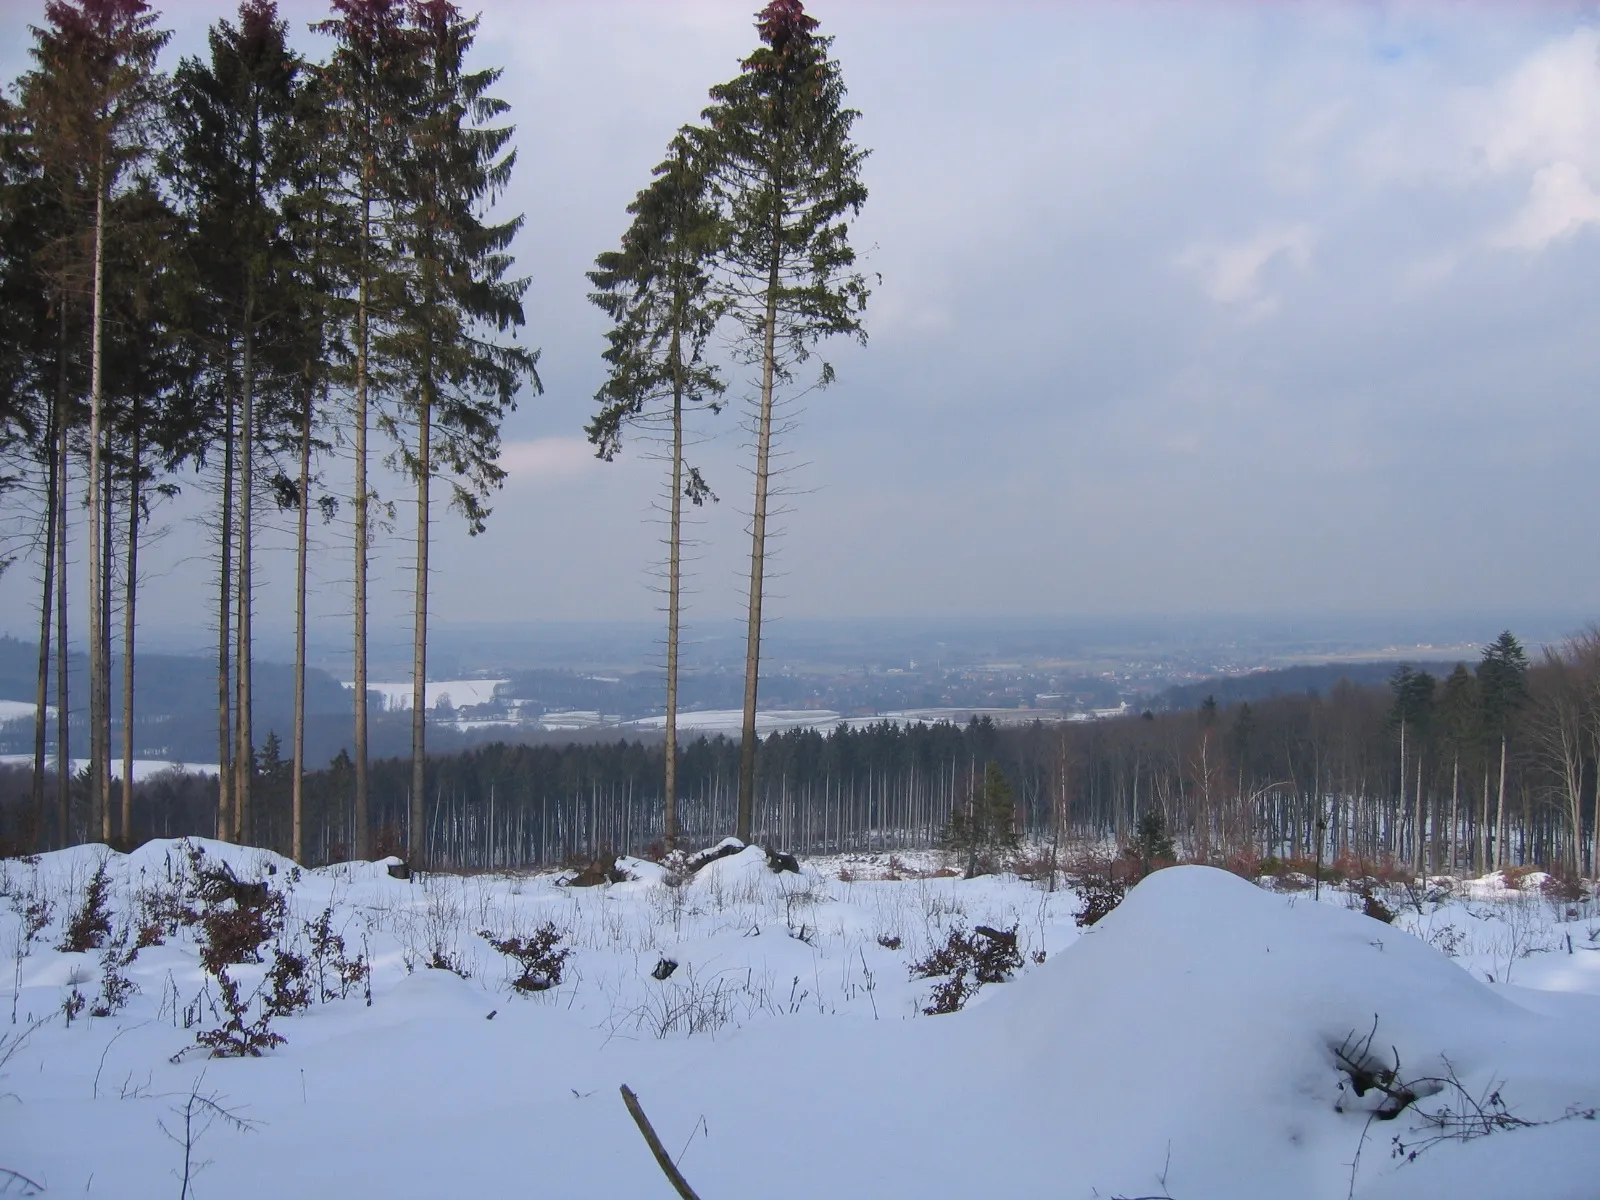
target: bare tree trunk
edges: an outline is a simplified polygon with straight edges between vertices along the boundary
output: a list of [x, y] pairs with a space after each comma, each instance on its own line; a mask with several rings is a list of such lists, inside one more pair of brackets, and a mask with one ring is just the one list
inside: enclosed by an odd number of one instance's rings
[[1505, 796], [1507, 761], [1507, 736], [1502, 733], [1499, 773], [1498, 792], [1495, 827], [1494, 848], [1492, 869], [1497, 870], [1501, 869], [1505, 862], [1504, 846], [1505, 828]]
[[296, 863], [304, 863], [304, 772], [306, 637], [310, 470], [313, 420], [313, 389], [307, 385], [303, 401], [299, 472], [299, 507], [297, 529], [293, 743], [292, 816], [292, 857]]
[[747, 643], [738, 802], [735, 836], [746, 842], [750, 839], [753, 808], [756, 744], [755, 716], [758, 692], [766, 528], [775, 369], [775, 343], [777, 312], [778, 260], [776, 251], [769, 270], [766, 305], [760, 408], [757, 435], [757, 460], [755, 474], [755, 493], [751, 527], [752, 541], [748, 600]]
[[220, 557], [218, 607], [218, 735], [219, 739], [218, 804], [216, 836], [221, 841], [232, 841], [235, 821], [233, 800], [231, 659], [232, 561], [235, 418], [230, 379], [225, 387], [225, 414], [221, 517], [219, 531]]
[[58, 846], [65, 847], [69, 842], [71, 781], [69, 683], [67, 546], [69, 530], [68, 487], [69, 461], [69, 438], [64, 410], [57, 432], [59, 441], [56, 506], [59, 518], [55, 545], [57, 601], [56, 659], [57, 677], [57, 803]]
[[1420, 876], [1424, 873], [1426, 864], [1425, 829], [1423, 794], [1423, 753], [1419, 750], [1416, 754], [1416, 790], [1414, 798], [1414, 873]]
[[109, 773], [105, 694], [107, 664], [103, 661], [102, 598], [107, 584], [103, 577], [102, 543], [108, 531], [102, 529], [101, 502], [101, 430], [103, 390], [103, 269], [107, 187], [103, 151], [96, 167], [96, 209], [94, 242], [89, 473], [89, 641], [91, 749], [91, 828], [101, 825], [108, 816]]
[[58, 464], [56, 442], [63, 412], [62, 393], [65, 387], [66, 329], [63, 309], [61, 317], [61, 341], [59, 367], [58, 395], [52, 410], [47, 431], [49, 454], [41, 601], [34, 740], [34, 764], [31, 792], [34, 850], [44, 850], [45, 769], [47, 754], [49, 679], [56, 531], [58, 516]]
[[1459, 825], [1458, 821], [1459, 795], [1460, 754], [1458, 748], [1453, 757], [1451, 812], [1449, 838], [1449, 874], [1454, 875], [1459, 868]]
[[141, 447], [137, 414], [132, 423], [130, 454], [129, 507], [127, 531], [125, 597], [123, 639], [123, 764], [121, 806], [121, 836], [131, 845], [133, 835], [132, 812], [134, 746], [135, 680], [135, 613], [137, 586], [137, 554], [140, 518], [140, 485]]
[[356, 401], [355, 464], [354, 681], [355, 699], [354, 730], [355, 752], [354, 841], [353, 857], [357, 860], [370, 859], [368, 772], [367, 651], [368, 524], [367, 438], [368, 434], [369, 274], [371, 203], [364, 198], [360, 255], [362, 274], [359, 289], [356, 325]]
[[111, 655], [113, 616], [114, 569], [113, 504], [114, 492], [110, 462], [102, 461], [101, 499], [103, 506], [102, 528], [103, 532], [101, 578], [103, 589], [101, 595], [101, 708], [104, 724], [102, 737], [105, 763], [105, 784], [100, 804], [101, 840], [109, 844], [113, 836], [113, 813], [111, 803]]
[[249, 843], [253, 836], [252, 796], [254, 768], [252, 688], [253, 531], [254, 437], [253, 284], [244, 306], [241, 388], [237, 608], [236, 628], [235, 721], [235, 827], [239, 843]]
[[681, 576], [681, 507], [683, 488], [683, 389], [680, 336], [675, 325], [672, 336], [671, 357], [674, 373], [670, 519], [669, 530], [669, 593], [666, 670], [666, 703], [664, 759], [664, 846], [669, 853], [676, 848], [678, 836], [677, 787], [677, 725]]
[[[412, 741], [412, 761], [408, 851], [411, 863], [420, 864], [425, 851], [426, 707], [426, 670], [431, 459], [431, 420], [433, 399], [431, 379], [424, 378], [421, 383], [418, 419], [416, 556], [413, 664]], [[431, 371], [431, 364], [424, 369], [425, 376]]]

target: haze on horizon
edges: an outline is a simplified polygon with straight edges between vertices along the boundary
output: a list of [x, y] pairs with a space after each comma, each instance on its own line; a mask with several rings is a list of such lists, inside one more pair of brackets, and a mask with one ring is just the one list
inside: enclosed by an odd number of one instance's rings
[[[1600, 28], [1587, 6], [851, 4], [814, 2], [858, 110], [870, 197], [853, 237], [875, 282], [867, 347], [826, 346], [840, 381], [809, 397], [784, 447], [794, 471], [769, 611], [794, 618], [1118, 613], [1600, 611], [1600, 506], [1595, 505], [1600, 248]], [[620, 237], [628, 204], [668, 142], [755, 43], [748, 1], [721, 3], [484, 4], [477, 64], [506, 67], [496, 92], [512, 104], [520, 164], [501, 211], [526, 213], [517, 268], [530, 276], [527, 341], [542, 348], [543, 397], [527, 397], [505, 428], [508, 483], [481, 538], [441, 513], [433, 604], [439, 622], [651, 619], [660, 466], [632, 450], [611, 466], [595, 461], [581, 433], [602, 375], [604, 316], [586, 301], [585, 269]], [[696, 460], [723, 501], [705, 513], [690, 621], [730, 616], [742, 605], [748, 475], [737, 410], [707, 422]], [[191, 478], [186, 499], [164, 507], [140, 604], [147, 623], [203, 626], [212, 619], [210, 544], [189, 517], [202, 505]], [[324, 530], [313, 603], [319, 638], [339, 637], [348, 611], [348, 533], [340, 522]], [[374, 625], [399, 621], [409, 605], [405, 509], [375, 549]], [[232, 7], [192, 0], [159, 6], [174, 37], [162, 67], [203, 49], [206, 25]], [[287, 623], [291, 559], [284, 536], [262, 555], [261, 623]], [[30, 569], [0, 577], [0, 629], [28, 637], [37, 601]], [[9, 81], [26, 67], [23, 28], [40, 5], [12, 2], [0, 67]], [[318, 52], [305, 27], [325, 6], [283, 0], [301, 49]]]

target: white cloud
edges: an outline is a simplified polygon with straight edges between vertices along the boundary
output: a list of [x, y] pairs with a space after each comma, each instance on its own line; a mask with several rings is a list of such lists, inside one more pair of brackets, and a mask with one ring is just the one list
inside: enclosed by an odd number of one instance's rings
[[1208, 296], [1221, 304], [1250, 304], [1257, 313], [1265, 313], [1276, 307], [1276, 298], [1266, 294], [1264, 276], [1269, 265], [1280, 258], [1302, 269], [1308, 263], [1314, 239], [1309, 227], [1303, 224], [1285, 227], [1270, 227], [1241, 242], [1193, 244], [1178, 257], [1178, 265], [1195, 272]]
[[601, 465], [594, 455], [594, 448], [586, 439], [575, 437], [545, 437], [505, 443], [501, 448], [500, 465], [507, 471], [507, 485], [534, 484], [571, 479], [587, 473]]
[[1524, 59], [1492, 92], [1492, 106], [1480, 147], [1489, 172], [1498, 173], [1560, 161], [1576, 162], [1592, 170], [1600, 161], [1600, 30], [1582, 29], [1553, 41]]
[[1489, 239], [1492, 246], [1541, 251], [1552, 242], [1590, 223], [1600, 222], [1600, 198], [1575, 163], [1562, 161], [1541, 168], [1534, 173], [1526, 202], [1509, 224]]

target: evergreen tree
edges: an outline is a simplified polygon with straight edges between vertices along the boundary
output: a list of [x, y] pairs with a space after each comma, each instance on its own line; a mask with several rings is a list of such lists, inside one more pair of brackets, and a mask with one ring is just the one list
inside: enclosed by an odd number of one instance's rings
[[1490, 869], [1497, 870], [1504, 866], [1505, 810], [1508, 746], [1516, 715], [1528, 698], [1527, 677], [1529, 665], [1526, 653], [1511, 631], [1506, 630], [1489, 646], [1484, 649], [1477, 671], [1485, 729], [1489, 736], [1499, 741], [1499, 762], [1497, 800]]
[[[281, 436], [284, 409], [273, 357], [282, 358], [281, 344], [290, 264], [282, 207], [297, 146], [293, 124], [298, 59], [287, 45], [286, 27], [271, 0], [242, 0], [237, 25], [221, 19], [210, 28], [208, 60], [184, 59], [175, 76], [171, 107], [175, 137], [168, 163], [170, 177], [193, 213], [192, 254], [206, 309], [204, 321], [219, 412], [214, 435], [222, 444], [219, 598], [219, 742], [224, 836], [246, 840], [250, 835], [253, 731], [252, 696], [255, 497], [264, 477], [258, 456], [264, 430]], [[228, 668], [229, 600], [233, 603], [232, 688]], [[230, 580], [232, 544], [237, 541], [237, 580]]]
[[[291, 757], [291, 858], [304, 863], [305, 813], [306, 652], [308, 576], [314, 457], [326, 448], [316, 431], [327, 415], [333, 378], [332, 359], [340, 350], [337, 321], [340, 296], [348, 280], [341, 250], [354, 243], [353, 214], [340, 197], [341, 159], [332, 136], [331, 76], [313, 69], [295, 92], [294, 130], [297, 146], [291, 169], [291, 189], [284, 201], [285, 228], [293, 258], [289, 278], [291, 360], [296, 369], [297, 414], [296, 476], [278, 479], [279, 504], [296, 510], [294, 709]], [[334, 497], [324, 496], [320, 501], [324, 521], [331, 520], [338, 506]]]
[[104, 274], [111, 202], [128, 172], [147, 157], [164, 83], [156, 72], [156, 57], [170, 35], [156, 29], [156, 16], [142, 0], [49, 0], [43, 27], [30, 27], [35, 41], [30, 53], [36, 65], [21, 81], [21, 102], [45, 173], [62, 181], [59, 194], [81, 200], [87, 193], [93, 207], [79, 207], [70, 233], [87, 250], [78, 261], [87, 262], [90, 372], [88, 449], [90, 737], [91, 804], [101, 837], [110, 836], [109, 580], [106, 565], [110, 540], [104, 459], [104, 366], [105, 332]]
[[1140, 860], [1143, 873], [1148, 874], [1154, 861], [1172, 862], [1177, 858], [1174, 844], [1164, 813], [1160, 807], [1152, 807], [1141, 814], [1136, 821], [1132, 850]]
[[368, 583], [373, 495], [369, 482], [369, 432], [378, 400], [388, 383], [374, 341], [392, 317], [401, 291], [393, 217], [403, 187], [400, 179], [416, 79], [415, 44], [404, 23], [404, 9], [399, 0], [332, 0], [335, 16], [313, 27], [333, 40], [334, 50], [323, 68], [330, 144], [340, 160], [343, 200], [350, 207], [354, 238], [347, 248], [345, 268], [355, 292], [343, 315], [348, 327], [350, 362], [344, 376], [352, 406], [354, 466], [354, 798], [354, 857], [370, 858], [368, 714]]
[[684, 463], [684, 408], [699, 405], [718, 411], [725, 386], [716, 367], [704, 360], [706, 343], [714, 329], [720, 307], [711, 295], [710, 263], [722, 228], [712, 207], [691, 137], [681, 133], [670, 144], [667, 157], [653, 172], [655, 179], [627, 208], [634, 218], [618, 250], [601, 253], [588, 277], [597, 290], [590, 297], [613, 321], [605, 354], [610, 374], [595, 397], [600, 411], [585, 429], [600, 458], [610, 462], [620, 448], [624, 427], [632, 425], [657, 433], [664, 423], [670, 440], [664, 790], [664, 843], [670, 851], [677, 842], [677, 727], [683, 499], [699, 505], [713, 496], [698, 470]]
[[106, 262], [108, 317], [120, 334], [107, 346], [105, 370], [110, 459], [109, 483], [123, 485], [126, 504], [123, 538], [122, 681], [122, 771], [120, 833], [125, 841], [132, 840], [132, 769], [135, 747], [135, 634], [141, 533], [156, 501], [179, 493], [170, 472], [196, 449], [193, 396], [194, 362], [183, 339], [185, 304], [194, 284], [177, 249], [184, 243], [183, 224], [148, 177], [142, 177], [112, 204], [114, 221], [122, 232]]
[[[859, 173], [865, 154], [850, 139], [857, 112], [844, 106], [845, 90], [839, 65], [828, 56], [831, 39], [816, 35], [817, 21], [805, 13], [801, 0], [771, 0], [756, 18], [762, 45], [742, 63], [738, 77], [711, 90], [712, 104], [702, 114], [707, 127], [701, 134], [709, 176], [728, 225], [720, 256], [724, 299], [739, 328], [742, 356], [760, 370], [760, 389], [755, 421], [756, 453], [737, 835], [748, 840], [753, 810], [755, 737], [775, 389], [789, 381], [820, 339], [838, 333], [865, 339], [862, 317], [868, 293], [848, 238], [848, 217], [859, 212], [868, 195]], [[816, 384], [830, 383], [833, 370], [823, 363]]]
[[525, 382], [538, 392], [537, 352], [500, 340], [525, 323], [521, 300], [529, 281], [511, 276], [509, 246], [521, 224], [521, 216], [492, 225], [484, 220], [493, 198], [508, 186], [516, 154], [506, 149], [515, 129], [497, 122], [510, 108], [488, 94], [501, 70], [468, 71], [466, 61], [478, 24], [445, 0], [414, 0], [409, 9], [409, 64], [415, 73], [391, 236], [401, 263], [401, 289], [390, 327], [376, 340], [403, 388], [400, 418], [415, 431], [409, 443], [398, 419], [383, 422], [398, 444], [400, 463], [416, 485], [412, 735], [412, 777], [408, 847], [411, 858], [419, 863], [424, 852], [427, 604], [432, 480], [439, 475], [450, 480], [451, 506], [462, 514], [472, 535], [482, 531], [489, 512], [485, 500], [505, 477], [498, 463], [500, 425]]
[[62, 207], [46, 180], [21, 107], [0, 97], [0, 454], [8, 453], [20, 438], [42, 493], [40, 542], [41, 592], [33, 770], [29, 810], [35, 848], [44, 849], [48, 682], [52, 634], [52, 601], [55, 585], [55, 547], [64, 509], [59, 503], [61, 448], [65, 440], [64, 388], [69, 357], [63, 297], [45, 265], [52, 234], [61, 226]]
[[974, 790], [965, 806], [958, 806], [952, 810], [944, 835], [944, 843], [947, 848], [963, 853], [967, 859], [965, 877], [971, 879], [996, 851], [1015, 849], [1018, 843], [1016, 828], [1016, 806], [1011, 786], [998, 762], [991, 759], [986, 764], [982, 784]]

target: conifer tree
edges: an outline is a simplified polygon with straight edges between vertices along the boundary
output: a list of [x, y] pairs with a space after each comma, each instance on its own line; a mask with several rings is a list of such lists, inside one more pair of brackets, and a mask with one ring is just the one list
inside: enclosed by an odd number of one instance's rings
[[91, 792], [94, 821], [103, 837], [110, 834], [109, 580], [106, 565], [110, 543], [108, 492], [103, 470], [105, 432], [103, 428], [105, 324], [104, 271], [111, 202], [126, 174], [146, 157], [159, 107], [162, 82], [156, 71], [156, 57], [170, 35], [156, 28], [156, 16], [142, 0], [49, 0], [43, 26], [32, 27], [34, 68], [21, 80], [21, 101], [46, 172], [70, 183], [61, 194], [91, 197], [92, 208], [78, 213], [74, 222], [87, 249], [89, 344], [88, 518], [89, 526], [88, 579], [90, 690]]
[[[709, 178], [728, 225], [719, 257], [723, 296], [739, 330], [741, 356], [759, 370], [759, 390], [754, 417], [755, 454], [741, 758], [736, 835], [750, 838], [755, 780], [755, 712], [758, 688], [775, 391], [790, 381], [821, 338], [839, 333], [866, 340], [862, 317], [868, 293], [848, 238], [848, 219], [859, 212], [868, 194], [859, 174], [865, 155], [850, 139], [857, 112], [844, 106], [845, 90], [839, 65], [829, 57], [830, 38], [816, 35], [817, 21], [805, 13], [801, 0], [771, 0], [756, 18], [762, 45], [743, 62], [737, 78], [713, 88], [701, 136]], [[832, 381], [833, 370], [824, 362], [816, 379], [818, 387]]]
[[369, 433], [378, 400], [387, 382], [376, 354], [377, 336], [391, 318], [399, 287], [392, 222], [409, 123], [410, 90], [416, 81], [413, 40], [405, 27], [400, 0], [332, 0], [335, 16], [313, 27], [334, 40], [334, 51], [323, 68], [331, 144], [341, 159], [344, 201], [352, 209], [353, 241], [347, 248], [347, 270], [355, 293], [344, 315], [348, 324], [351, 361], [346, 377], [353, 412], [354, 522], [354, 857], [370, 857], [368, 718], [368, 579], [371, 508], [376, 499], [369, 486]]
[[1506, 822], [1505, 803], [1509, 739], [1516, 715], [1527, 699], [1527, 676], [1529, 665], [1526, 653], [1511, 631], [1506, 630], [1490, 645], [1484, 649], [1477, 671], [1485, 728], [1490, 737], [1499, 741], [1499, 762], [1493, 850], [1489, 864], [1490, 870], [1498, 870], [1506, 864], [1504, 844]]
[[[291, 334], [298, 400], [295, 479], [279, 481], [280, 504], [296, 509], [294, 714], [291, 742], [291, 858], [304, 863], [306, 640], [311, 497], [313, 457], [325, 448], [315, 432], [326, 414], [333, 376], [331, 359], [339, 349], [337, 323], [338, 299], [346, 284], [340, 250], [354, 242], [350, 208], [340, 200], [340, 156], [330, 134], [330, 76], [312, 70], [296, 93], [295, 134], [291, 189], [284, 206], [287, 235], [294, 259], [290, 279], [292, 309]], [[320, 502], [324, 521], [331, 519], [338, 504], [326, 495]]]
[[624, 428], [633, 424], [657, 433], [665, 423], [670, 441], [664, 786], [664, 843], [669, 852], [677, 842], [677, 727], [683, 499], [699, 506], [713, 496], [699, 472], [684, 463], [684, 417], [686, 407], [699, 405], [718, 411], [725, 386], [716, 367], [703, 357], [720, 308], [711, 295], [710, 265], [721, 231], [689, 134], [679, 134], [670, 145], [667, 158], [653, 171], [655, 179], [627, 208], [634, 218], [618, 250], [601, 253], [588, 277], [597, 290], [590, 297], [613, 321], [605, 354], [610, 374], [595, 397], [600, 410], [585, 430], [599, 457], [610, 462], [620, 448]]
[[998, 761], [989, 760], [985, 767], [982, 783], [974, 788], [967, 804], [958, 806], [952, 810], [944, 837], [946, 847], [964, 854], [966, 858], [965, 878], [975, 877], [986, 856], [998, 850], [1014, 849], [1019, 842], [1015, 826], [1016, 809], [1013, 791]]
[[[294, 89], [300, 62], [287, 45], [286, 28], [272, 0], [242, 0], [237, 25], [221, 19], [209, 30], [209, 60], [185, 59], [175, 77], [171, 110], [176, 136], [169, 169], [195, 216], [194, 259], [211, 314], [207, 325], [221, 386], [223, 477], [219, 617], [219, 749], [230, 743], [234, 754], [223, 758], [224, 836], [243, 839], [250, 835], [253, 736], [252, 707], [255, 496], [261, 477], [257, 456], [261, 430], [273, 427], [261, 385], [272, 378], [270, 330], [282, 321], [288, 250], [283, 229], [282, 201], [294, 152]], [[231, 698], [227, 666], [230, 540], [237, 539], [237, 578], [232, 588], [234, 643]]]
[[106, 263], [107, 310], [120, 335], [107, 346], [105, 370], [107, 413], [112, 454], [109, 480], [124, 487], [122, 650], [122, 768], [120, 835], [132, 839], [132, 791], [135, 715], [135, 643], [140, 537], [155, 502], [179, 492], [170, 471], [197, 449], [193, 419], [193, 360], [183, 339], [185, 303], [194, 286], [178, 248], [184, 243], [183, 224], [149, 177], [141, 176], [112, 206], [120, 234]]
[[445, 0], [412, 0], [407, 31], [410, 104], [391, 234], [402, 268], [392, 322], [374, 341], [395, 371], [403, 391], [400, 414], [382, 422], [397, 444], [399, 463], [416, 485], [411, 797], [408, 847], [411, 860], [421, 862], [425, 848], [426, 664], [431, 485], [436, 476], [449, 480], [451, 504], [466, 520], [470, 535], [480, 533], [490, 512], [484, 501], [505, 477], [498, 463], [500, 425], [525, 382], [538, 392], [537, 352], [503, 340], [525, 323], [521, 300], [529, 281], [511, 276], [510, 246], [522, 217], [487, 224], [487, 209], [509, 183], [516, 153], [507, 148], [515, 129], [500, 122], [510, 107], [488, 93], [503, 72], [497, 69], [470, 71], [465, 63], [479, 25]]
[[44, 848], [48, 686], [52, 631], [52, 603], [55, 586], [55, 546], [63, 507], [57, 502], [65, 415], [62, 392], [69, 355], [62, 290], [53, 282], [46, 264], [51, 240], [60, 230], [63, 208], [44, 175], [21, 107], [0, 97], [0, 412], [0, 449], [8, 449], [17, 437], [24, 437], [43, 500], [40, 547], [41, 587], [33, 762], [29, 814], [36, 848]]

